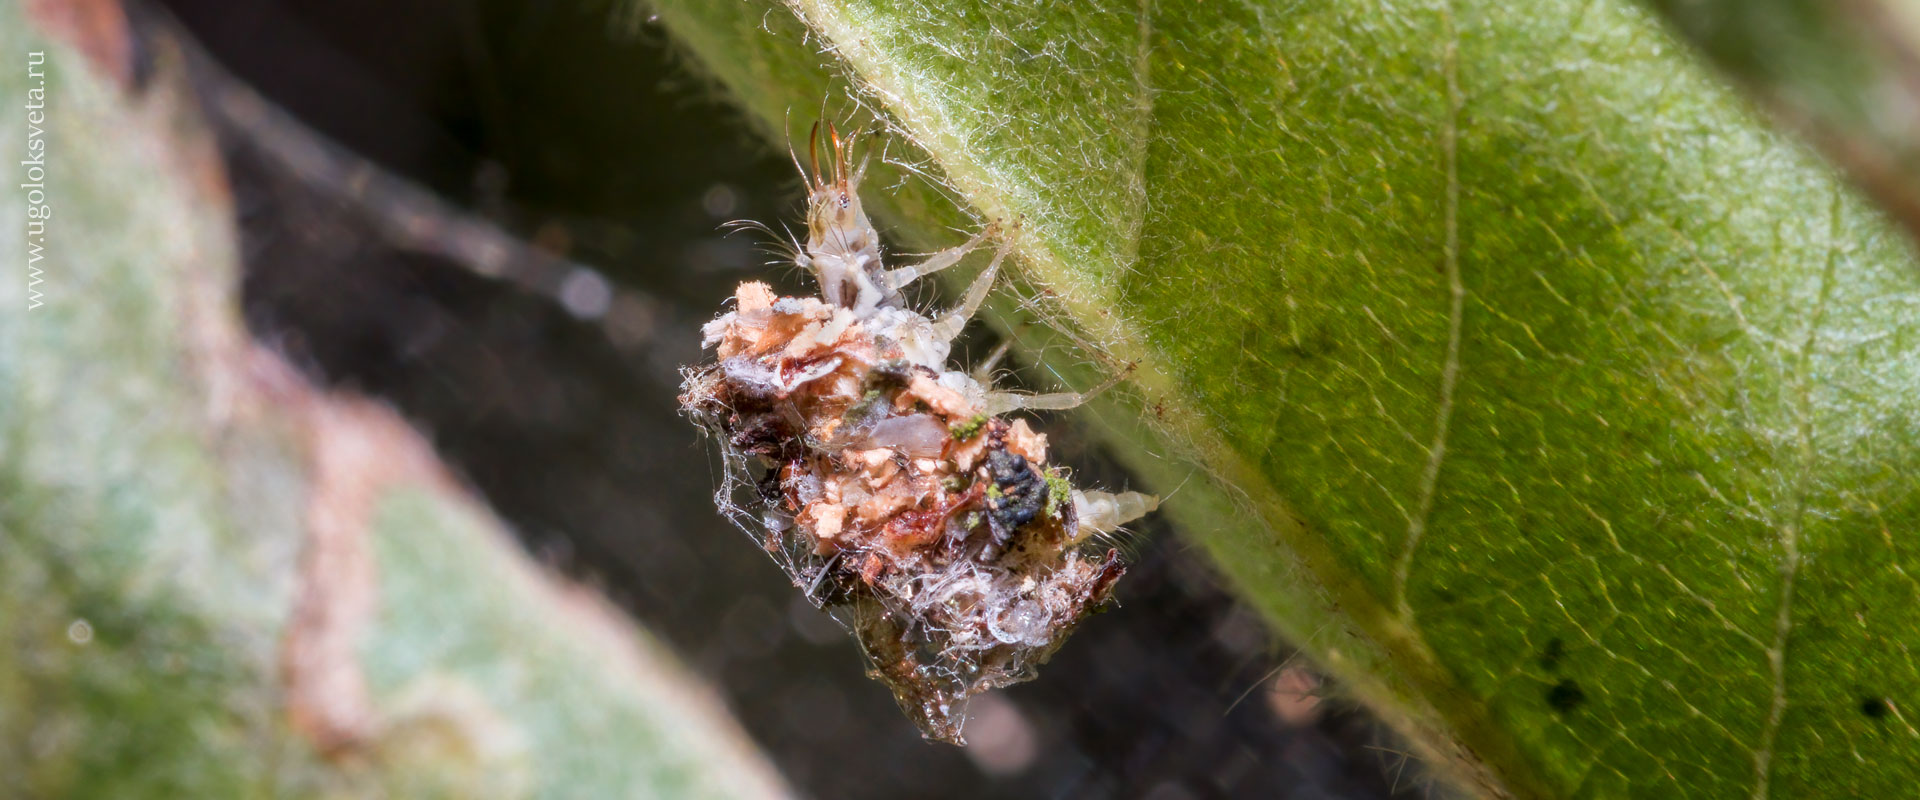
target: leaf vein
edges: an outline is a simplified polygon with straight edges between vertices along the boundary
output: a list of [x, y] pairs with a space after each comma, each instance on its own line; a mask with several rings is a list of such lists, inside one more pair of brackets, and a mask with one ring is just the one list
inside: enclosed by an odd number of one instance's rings
[[1414, 557], [1427, 530], [1435, 500], [1441, 466], [1444, 461], [1460, 367], [1460, 354], [1466, 291], [1461, 277], [1459, 245], [1459, 204], [1460, 186], [1457, 158], [1461, 96], [1457, 66], [1458, 36], [1450, 5], [1442, 11], [1446, 42], [1441, 59], [1446, 89], [1446, 116], [1441, 133], [1445, 178], [1443, 259], [1449, 294], [1448, 338], [1440, 376], [1439, 397], [1435, 412], [1434, 431], [1419, 482], [1416, 509], [1410, 521], [1396, 567], [1393, 586], [1396, 606], [1402, 619], [1411, 622], [1414, 613], [1406, 595]]
[[1146, 166], [1149, 155], [1149, 142], [1154, 116], [1154, 85], [1152, 73], [1152, 48], [1154, 0], [1139, 0], [1138, 41], [1133, 67], [1135, 120], [1132, 135], [1132, 166], [1129, 177], [1129, 199], [1128, 230], [1124, 240], [1121, 267], [1129, 270], [1137, 268], [1144, 231], [1148, 201]]
[[1775, 620], [1773, 641], [1767, 652], [1772, 681], [1770, 706], [1754, 756], [1755, 786], [1752, 796], [1755, 800], [1764, 800], [1769, 796], [1773, 750], [1788, 702], [1785, 668], [1785, 651], [1792, 625], [1792, 603], [1801, 556], [1799, 538], [1806, 515], [1808, 484], [1814, 465], [1815, 455], [1812, 443], [1811, 359], [1828, 305], [1838, 260], [1841, 195], [1836, 188], [1830, 204], [1826, 261], [1820, 284], [1819, 296], [1798, 354], [1797, 440], [1800, 462], [1792, 489], [1790, 521], [1778, 528], [1781, 551], [1780, 572], [1780, 597]]

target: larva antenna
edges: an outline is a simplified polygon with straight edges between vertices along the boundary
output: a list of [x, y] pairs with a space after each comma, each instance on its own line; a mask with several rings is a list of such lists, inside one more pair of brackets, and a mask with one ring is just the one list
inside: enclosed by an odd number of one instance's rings
[[812, 187], [812, 181], [806, 169], [801, 165], [794, 147], [791, 132], [791, 109], [787, 113], [787, 118], [784, 130], [788, 131], [787, 143], [790, 159], [798, 173], [802, 175], [804, 181], [810, 191]]
[[806, 169], [799, 160], [790, 140], [787, 147], [790, 158], [797, 172], [803, 177], [803, 181], [807, 186], [810, 191], [812, 187], [812, 180]]
[[818, 108], [816, 112], [816, 120], [825, 120], [830, 119], [827, 109], [829, 98], [829, 94], [823, 94]]

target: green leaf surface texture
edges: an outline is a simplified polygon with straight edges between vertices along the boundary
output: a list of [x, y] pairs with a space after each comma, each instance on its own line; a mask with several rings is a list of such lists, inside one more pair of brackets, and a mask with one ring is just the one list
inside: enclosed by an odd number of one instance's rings
[[776, 3], [655, 0], [661, 21], [773, 138], [800, 142], [825, 97], [847, 90], [895, 131], [891, 159], [943, 187], [871, 179], [868, 195], [904, 242], [954, 243], [965, 220], [1015, 219], [1024, 301], [1002, 318], [1010, 330], [1064, 330], [1038, 353], [1067, 377], [1133, 365], [1124, 388], [1097, 402], [1095, 429], [1162, 494], [1184, 534], [1210, 551], [1238, 590], [1358, 698], [1407, 735], [1430, 766], [1476, 792], [1527, 797], [1909, 796], [1920, 774], [1920, 686], [1915, 471], [1920, 464], [1920, 276], [1906, 241], [1808, 151], [1770, 129], [1643, 8], [1620, 2], [939, 2], [816, 0]]

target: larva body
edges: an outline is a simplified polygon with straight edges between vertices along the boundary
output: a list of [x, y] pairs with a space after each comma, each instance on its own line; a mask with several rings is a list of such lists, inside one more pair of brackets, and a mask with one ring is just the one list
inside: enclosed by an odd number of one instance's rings
[[1106, 601], [1124, 568], [1116, 551], [1082, 552], [1089, 534], [1109, 531], [1154, 509], [1158, 499], [1135, 493], [1081, 492], [1073, 488], [1065, 471], [1048, 463], [1046, 436], [1000, 414], [1020, 408], [1060, 408], [1079, 402], [1078, 395], [1024, 395], [995, 391], [973, 375], [945, 368], [952, 340], [982, 300], [1007, 249], [1003, 245], [957, 309], [932, 319], [906, 307], [900, 291], [910, 280], [956, 263], [995, 229], [915, 266], [889, 270], [855, 191], [863, 170], [849, 172], [848, 149], [835, 135], [831, 175], [809, 172], [808, 240], [795, 257], [821, 284], [821, 298], [776, 297], [765, 284], [746, 282], [735, 293], [735, 307], [702, 329], [716, 362], [688, 371], [681, 402], [686, 411], [718, 436], [733, 481], [719, 493], [720, 506], [758, 538], [816, 605], [841, 610], [880, 676], [929, 737], [958, 743], [968, 695], [1030, 678], [1078, 621]]

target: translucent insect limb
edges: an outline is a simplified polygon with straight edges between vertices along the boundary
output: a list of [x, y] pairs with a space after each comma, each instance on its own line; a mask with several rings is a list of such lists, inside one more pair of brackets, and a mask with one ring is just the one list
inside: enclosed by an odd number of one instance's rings
[[976, 249], [998, 232], [999, 223], [991, 223], [965, 243], [936, 253], [918, 264], [889, 270], [885, 274], [885, 283], [896, 291], [904, 288], [919, 278], [929, 275], [959, 263], [965, 255]]
[[983, 398], [983, 413], [994, 416], [1018, 410], [1067, 410], [1078, 407], [1115, 385], [1129, 373], [1129, 369], [1114, 374], [1100, 384], [1084, 392], [1063, 392], [1036, 394], [1002, 391], [988, 391]]
[[953, 309], [934, 321], [932, 328], [934, 338], [950, 343], [956, 338], [987, 297], [1001, 264], [1011, 249], [1011, 241], [1000, 246], [986, 268], [970, 285], [961, 303]]
[[994, 373], [999, 363], [1009, 352], [1013, 343], [1011, 339], [1003, 341], [969, 372], [969, 377], [976, 383], [982, 386], [991, 386]]
[[1158, 496], [1129, 491], [1116, 493], [1094, 490], [1074, 490], [1073, 505], [1079, 526], [1076, 542], [1096, 534], [1109, 533], [1128, 523], [1141, 518], [1158, 508], [1160, 501]]

